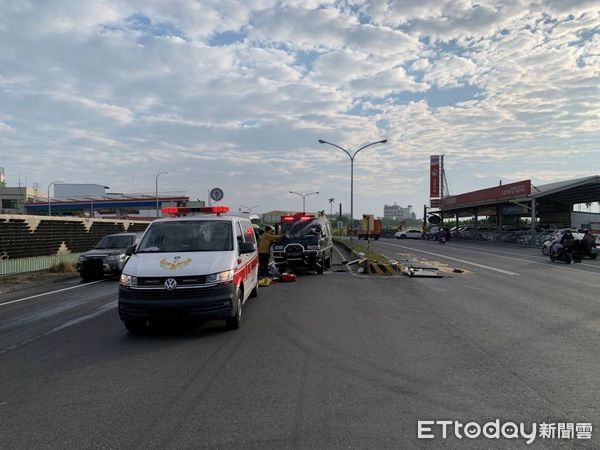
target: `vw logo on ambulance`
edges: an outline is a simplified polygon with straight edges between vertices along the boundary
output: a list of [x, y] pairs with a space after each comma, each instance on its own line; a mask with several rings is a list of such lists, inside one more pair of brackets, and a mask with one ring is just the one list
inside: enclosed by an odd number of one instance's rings
[[169, 278], [165, 281], [164, 285], [165, 289], [169, 290], [173, 290], [177, 287], [177, 283], [175, 279], [173, 278]]

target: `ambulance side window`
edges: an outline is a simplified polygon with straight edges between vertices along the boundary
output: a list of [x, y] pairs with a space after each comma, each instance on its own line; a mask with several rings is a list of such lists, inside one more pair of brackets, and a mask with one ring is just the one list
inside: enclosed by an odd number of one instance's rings
[[256, 244], [256, 238], [253, 226], [250, 222], [245, 222], [241, 225], [244, 231], [244, 236], [245, 242]]
[[244, 242], [243, 235], [239, 222], [237, 222], [236, 227], [236, 235], [238, 246], [238, 247]]

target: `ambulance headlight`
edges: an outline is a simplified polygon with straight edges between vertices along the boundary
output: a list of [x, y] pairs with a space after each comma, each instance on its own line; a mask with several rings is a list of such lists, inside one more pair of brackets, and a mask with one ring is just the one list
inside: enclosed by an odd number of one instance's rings
[[121, 274], [120, 281], [120, 285], [127, 288], [136, 287], [137, 287], [137, 277], [129, 275], [123, 274]]
[[227, 283], [232, 281], [234, 276], [234, 270], [232, 269], [230, 270], [229, 270], [218, 273], [208, 275], [207, 278], [206, 282], [209, 283]]

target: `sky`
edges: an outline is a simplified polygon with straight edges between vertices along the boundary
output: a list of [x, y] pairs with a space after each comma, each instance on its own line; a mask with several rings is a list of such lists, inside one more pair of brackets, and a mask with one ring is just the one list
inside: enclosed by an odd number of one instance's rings
[[154, 192], [155, 175], [161, 171], [160, 192], [184, 192], [194, 199], [206, 199], [209, 188], [221, 187], [226, 195], [221, 204], [259, 206], [256, 211], [301, 209], [302, 200], [288, 191], [321, 193], [307, 198], [307, 210], [329, 210], [329, 197], [350, 210], [350, 159], [339, 149], [317, 143], [320, 138], [353, 151], [372, 141], [388, 139], [388, 143], [363, 150], [354, 161], [354, 216], [366, 213], [383, 214], [383, 204], [413, 205], [418, 216], [428, 199], [428, 163], [431, 154], [444, 154], [450, 194], [531, 178], [535, 185], [600, 173], [600, 7], [597, 0], [501, 1], [477, 0], [374, 0], [320, 1], [316, 0], [84, 1], [50, 0], [44, 1], [0, 0], [0, 166], [5, 168], [8, 185], [39, 183], [43, 191], [51, 181], [105, 184], [114, 192]]

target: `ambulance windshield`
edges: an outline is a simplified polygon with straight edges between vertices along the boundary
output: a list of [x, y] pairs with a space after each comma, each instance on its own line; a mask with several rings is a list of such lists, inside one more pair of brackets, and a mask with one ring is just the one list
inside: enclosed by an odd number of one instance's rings
[[193, 252], [216, 251], [233, 251], [232, 228], [229, 221], [220, 221], [204, 220], [202, 221], [178, 221], [162, 222], [153, 224], [143, 238], [140, 244], [138, 253], [155, 252]]

